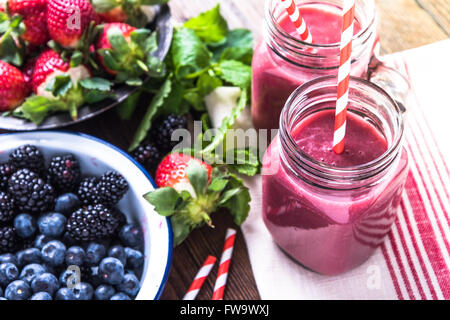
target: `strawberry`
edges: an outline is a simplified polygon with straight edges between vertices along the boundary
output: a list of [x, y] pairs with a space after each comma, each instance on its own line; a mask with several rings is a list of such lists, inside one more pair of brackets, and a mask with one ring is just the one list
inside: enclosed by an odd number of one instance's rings
[[23, 102], [29, 93], [29, 88], [28, 88], [23, 75], [21, 71], [15, 67], [7, 63], [0, 60], [0, 112], [8, 111], [12, 110]]
[[112, 75], [116, 75], [119, 82], [125, 82], [130, 85], [141, 85], [142, 81], [138, 78], [145, 74], [150, 75], [156, 75], [160, 73], [162, 68], [162, 62], [151, 54], [157, 49], [156, 33], [146, 29], [137, 29], [125, 23], [109, 23], [104, 25], [103, 31], [100, 35], [96, 43], [96, 48], [100, 62], [108, 73]]
[[213, 226], [210, 214], [221, 208], [227, 208], [232, 215], [236, 224], [240, 225], [248, 217], [250, 197], [249, 190], [243, 184], [242, 180], [230, 173], [226, 167], [214, 167], [189, 155], [178, 153], [172, 153], [165, 157], [157, 169], [156, 182], [159, 188], [144, 195], [145, 199], [155, 207], [156, 212], [163, 216], [170, 217], [173, 229], [175, 246], [183, 242], [192, 230], [205, 224]]
[[104, 22], [125, 22], [135, 27], [141, 28], [146, 26], [149, 22], [153, 21], [155, 14], [153, 6], [159, 4], [163, 4], [168, 3], [168, 0], [91, 0], [93, 6]]
[[156, 172], [155, 181], [158, 187], [171, 187], [181, 192], [183, 187], [189, 184], [189, 180], [186, 173], [186, 169], [190, 161], [195, 161], [201, 165], [207, 170], [208, 180], [212, 179], [211, 178], [212, 167], [208, 164], [199, 160], [188, 155], [177, 153], [172, 153], [165, 157], [158, 167]]
[[77, 119], [78, 108], [85, 103], [94, 103], [110, 97], [111, 83], [105, 79], [95, 78], [91, 78], [91, 73], [87, 67], [74, 58], [75, 53], [72, 55], [71, 60], [64, 60], [61, 54], [51, 49], [47, 49], [38, 56], [34, 66], [27, 66], [23, 69], [33, 68], [31, 83], [32, 89], [36, 95], [30, 97], [15, 111], [17, 115], [39, 124], [51, 113], [61, 111], [69, 111], [73, 119]]
[[8, 8], [10, 16], [17, 15], [22, 16], [22, 20], [25, 26], [25, 32], [20, 36], [23, 40], [27, 41], [33, 45], [38, 46], [47, 42], [50, 38], [48, 32], [46, 19], [47, 5], [47, 0], [8, 0]]
[[105, 12], [98, 12], [98, 14], [102, 22], [111, 23], [116, 22], [120, 22], [124, 23], [128, 20], [128, 16], [125, 12], [121, 7], [117, 7]]
[[28, 60], [28, 61], [22, 69], [22, 72], [26, 83], [28, 87], [30, 92], [32, 91], [32, 79], [36, 62], [37, 61], [37, 57], [33, 58]]
[[83, 39], [87, 37], [86, 33], [88, 32], [91, 25], [95, 25], [99, 23], [99, 17], [90, 3], [89, 0], [48, 0], [47, 7], [47, 24], [50, 35], [53, 40], [64, 47], [69, 48], [76, 48], [83, 44]]

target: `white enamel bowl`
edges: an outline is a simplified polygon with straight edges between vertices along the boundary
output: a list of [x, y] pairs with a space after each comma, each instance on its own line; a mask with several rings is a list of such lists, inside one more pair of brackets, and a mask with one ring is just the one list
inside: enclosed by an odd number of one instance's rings
[[54, 155], [64, 153], [71, 153], [75, 155], [80, 163], [83, 175], [100, 175], [108, 170], [115, 170], [122, 174], [128, 182], [130, 187], [129, 191], [119, 204], [119, 208], [127, 215], [129, 220], [140, 225], [144, 233], [145, 259], [144, 268], [141, 281], [141, 289], [137, 297], [138, 300], [150, 300], [159, 299], [168, 277], [171, 262], [173, 243], [173, 238], [171, 226], [169, 220], [157, 214], [154, 208], [141, 196], [155, 188], [153, 180], [143, 168], [128, 155], [118, 148], [104, 141], [94, 137], [78, 133], [46, 131], [39, 132], [0, 134], [0, 162], [6, 161], [10, 152], [21, 145], [30, 144], [37, 146], [42, 150], [47, 161]]

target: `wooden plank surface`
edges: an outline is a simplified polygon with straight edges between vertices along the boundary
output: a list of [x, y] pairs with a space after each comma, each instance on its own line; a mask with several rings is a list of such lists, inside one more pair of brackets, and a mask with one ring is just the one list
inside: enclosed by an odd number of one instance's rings
[[[412, 48], [448, 38], [450, 33], [450, 0], [376, 0], [380, 15], [380, 30], [383, 54]], [[219, 258], [221, 252], [226, 229], [234, 226], [227, 212], [218, 212], [213, 215], [215, 230], [207, 227], [195, 231], [186, 242], [174, 250], [173, 264], [169, 278], [162, 299], [181, 299], [206, 256], [212, 254]], [[220, 1], [223, 15], [227, 18], [230, 28], [243, 27], [251, 29], [257, 39], [261, 33], [264, 0], [171, 0], [171, 6], [175, 22], [181, 22], [201, 12], [211, 8]], [[110, 142], [125, 150], [128, 146], [141, 116], [137, 116], [131, 121], [121, 121], [117, 116], [114, 109], [92, 120], [68, 128], [69, 130], [82, 132], [93, 135]], [[225, 299], [260, 299], [255, 283], [242, 233], [238, 232], [237, 239]], [[199, 295], [198, 299], [210, 299], [217, 269], [217, 265]], [[140, 106], [139, 113], [145, 112], [145, 106]]]

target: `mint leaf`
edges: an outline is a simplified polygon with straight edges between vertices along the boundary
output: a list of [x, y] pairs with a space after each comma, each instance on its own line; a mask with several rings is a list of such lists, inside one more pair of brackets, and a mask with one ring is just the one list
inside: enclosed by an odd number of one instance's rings
[[165, 98], [166, 100], [171, 92], [172, 88], [172, 82], [170, 76], [164, 83], [158, 92], [153, 98], [151, 103], [142, 121], [138, 128], [136, 133], [130, 146], [129, 151], [131, 151], [138, 147], [140, 143], [144, 140], [151, 126], [151, 122], [158, 111], [164, 104]]
[[252, 72], [251, 67], [246, 65], [241, 62], [232, 60], [226, 60], [220, 62], [218, 68], [217, 67], [218, 74], [221, 78], [227, 82], [239, 87], [245, 91], [250, 90], [251, 84], [251, 78]]
[[239, 61], [247, 65], [251, 65], [253, 54], [253, 36], [251, 31], [247, 29], [236, 29], [229, 31], [225, 42], [219, 46], [210, 48], [214, 55], [214, 61], [225, 60], [234, 60]]
[[231, 116], [225, 117], [222, 121], [221, 127], [217, 129], [217, 132], [212, 141], [208, 146], [201, 151], [201, 153], [206, 154], [212, 154], [217, 147], [224, 141], [227, 131], [232, 128], [238, 116], [239, 116], [246, 106], [248, 101], [248, 91], [243, 91], [239, 100], [238, 104], [232, 111]]
[[203, 13], [196, 17], [191, 19], [184, 24], [184, 27], [194, 30], [197, 35], [206, 43], [216, 43], [222, 41], [226, 36], [228, 32], [228, 26], [226, 21], [220, 13], [220, 5], [218, 4], [217, 6], [210, 10]]
[[113, 83], [105, 79], [96, 77], [92, 78], [84, 79], [79, 81], [79, 83], [83, 88], [91, 90], [108, 91], [110, 91]]
[[249, 176], [253, 176], [260, 172], [261, 168], [261, 164], [258, 158], [258, 154], [257, 150], [247, 148], [245, 149], [234, 149], [234, 156], [235, 158], [232, 164], [229, 165], [230, 168], [241, 174]]
[[130, 95], [130, 96], [117, 106], [117, 112], [120, 118], [124, 120], [130, 120], [136, 108], [142, 93], [142, 91], [138, 90], [137, 91]]
[[211, 54], [206, 46], [196, 34], [194, 31], [186, 28], [175, 29], [171, 50], [172, 61], [175, 73], [180, 78], [185, 78], [193, 75], [209, 67], [211, 58]]
[[93, 104], [107, 99], [116, 99], [116, 95], [114, 93], [110, 92], [95, 90], [90, 90], [86, 93], [84, 93], [84, 101], [89, 104]]
[[154, 206], [157, 213], [163, 216], [167, 217], [173, 215], [175, 212], [175, 210], [181, 199], [180, 195], [179, 195], [175, 189], [169, 187], [157, 189], [144, 195], [144, 197], [148, 202]]
[[192, 160], [193, 161], [190, 161], [186, 170], [186, 173], [189, 180], [195, 191], [197, 196], [204, 194], [208, 180], [208, 176], [206, 168], [201, 165], [196, 161]]
[[198, 79], [197, 84], [197, 88], [199, 93], [202, 97], [202, 98], [209, 94], [214, 90], [217, 88], [222, 86], [223, 84], [222, 80], [214, 75], [210, 75], [209, 73], [203, 73]]

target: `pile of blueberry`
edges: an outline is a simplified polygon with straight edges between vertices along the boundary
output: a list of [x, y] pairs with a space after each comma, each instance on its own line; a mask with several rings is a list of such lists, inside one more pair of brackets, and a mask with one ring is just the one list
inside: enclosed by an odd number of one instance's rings
[[94, 176], [83, 177], [79, 162], [72, 154], [55, 155], [46, 166], [44, 157], [40, 149], [29, 144], [18, 148], [9, 155], [9, 161], [0, 165], [0, 300], [92, 300], [127, 300], [135, 298], [140, 289], [140, 279], [144, 263], [142, 231], [139, 227], [128, 223], [125, 215], [115, 206], [128, 191], [128, 183], [118, 172], [109, 171], [98, 177]]

